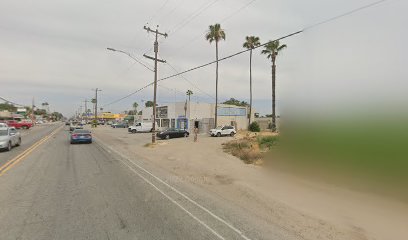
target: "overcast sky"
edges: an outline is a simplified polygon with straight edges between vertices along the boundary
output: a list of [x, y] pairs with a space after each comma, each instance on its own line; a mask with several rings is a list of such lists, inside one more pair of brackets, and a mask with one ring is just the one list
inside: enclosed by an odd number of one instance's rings
[[[110, 47], [127, 51], [148, 65], [152, 65], [151, 61], [143, 58], [143, 54], [154, 55], [152, 50], [154, 35], [143, 30], [144, 24], [153, 28], [159, 24], [159, 30], [169, 34], [168, 39], [160, 38], [160, 56], [170, 64], [159, 64], [159, 78], [175, 73], [170, 65], [179, 71], [215, 60], [215, 46], [205, 41], [204, 36], [209, 24], [220, 23], [227, 34], [226, 41], [220, 44], [220, 56], [226, 56], [241, 50], [246, 35], [258, 35], [263, 43], [367, 4], [374, 0], [310, 0], [306, 1], [284, 0], [154, 0], [146, 1], [124, 0], [111, 1], [99, 0], [42, 0], [30, 1], [0, 0], [0, 96], [22, 104], [30, 104], [33, 96], [37, 106], [46, 101], [52, 110], [60, 111], [67, 115], [74, 113], [84, 101], [93, 97], [92, 88], [101, 88], [100, 104], [105, 105], [153, 81], [153, 73], [123, 54], [107, 51], [106, 47]], [[406, 26], [408, 5], [406, 0], [391, 0], [368, 9], [315, 28], [283, 41], [289, 47], [278, 56], [277, 103], [280, 111], [290, 102], [296, 102], [296, 107], [306, 108], [313, 103], [349, 102], [391, 99], [401, 102], [406, 100], [407, 80], [407, 53], [408, 31]], [[215, 90], [215, 66], [210, 66], [184, 75], [186, 79], [178, 77], [161, 82], [158, 91], [159, 103], [184, 101], [186, 89], [192, 89], [194, 101], [214, 102]], [[221, 102], [231, 97], [249, 101], [249, 54], [243, 54], [220, 64], [219, 92]], [[262, 114], [271, 113], [271, 73], [270, 62], [256, 49], [253, 61], [254, 107]], [[153, 91], [151, 87], [118, 103], [105, 107], [105, 110], [117, 112], [130, 109], [133, 102], [151, 99]]]

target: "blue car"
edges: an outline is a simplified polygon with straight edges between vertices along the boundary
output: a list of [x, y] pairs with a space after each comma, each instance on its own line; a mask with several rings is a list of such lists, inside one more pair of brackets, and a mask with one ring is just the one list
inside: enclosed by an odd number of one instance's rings
[[71, 134], [70, 138], [70, 142], [71, 144], [78, 143], [92, 143], [92, 135], [90, 131], [89, 130], [81, 129], [75, 129]]

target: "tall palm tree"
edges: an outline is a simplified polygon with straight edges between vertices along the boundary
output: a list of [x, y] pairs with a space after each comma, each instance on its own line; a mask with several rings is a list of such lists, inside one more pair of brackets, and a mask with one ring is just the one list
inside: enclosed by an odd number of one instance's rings
[[137, 110], [138, 106], [139, 106], [137, 102], [134, 102], [132, 105], [132, 106], [134, 110], [134, 115], [137, 115]]
[[190, 102], [190, 98], [192, 94], [193, 96], [193, 91], [191, 90], [187, 90], [186, 94], [188, 97], [189, 102]]
[[264, 47], [265, 49], [260, 53], [265, 54], [266, 54], [268, 59], [271, 59], [272, 65], [272, 131], [276, 131], [276, 121], [275, 102], [275, 92], [276, 72], [276, 59], [278, 55], [278, 53], [287, 47], [285, 44], [280, 45], [279, 41], [269, 41]]
[[217, 24], [209, 26], [209, 29], [205, 36], [206, 40], [210, 42], [211, 43], [215, 41], [216, 49], [216, 94], [215, 113], [215, 127], [217, 127], [217, 118], [218, 94], [218, 42], [226, 39], [226, 35], [224, 30], [221, 27], [221, 25], [217, 23]]
[[260, 41], [259, 37], [253, 36], [246, 36], [246, 40], [243, 45], [243, 47], [249, 49], [250, 51], [250, 62], [249, 60], [250, 68], [250, 98], [249, 115], [249, 124], [251, 124], [252, 110], [252, 50], [256, 47], [260, 46]]

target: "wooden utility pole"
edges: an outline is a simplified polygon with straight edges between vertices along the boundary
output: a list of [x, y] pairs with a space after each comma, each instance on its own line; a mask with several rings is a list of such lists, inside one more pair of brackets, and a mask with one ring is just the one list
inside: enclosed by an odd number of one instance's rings
[[87, 103], [90, 102], [86, 99], [84, 100], [85, 110], [85, 119], [87, 123], [88, 121], [88, 114]]
[[98, 108], [97, 106], [98, 98], [98, 92], [101, 91], [103, 91], [97, 88], [95, 90], [95, 112], [94, 110], [95, 114], [94, 118], [95, 122], [95, 127], [97, 127], [97, 123], [98, 121], [97, 116], [98, 112], [97, 114], [98, 109], [97, 111]]
[[149, 27], [144, 26], [144, 28], [147, 32], [151, 32], [155, 33], [155, 37], [154, 48], [155, 55], [154, 58], [146, 55], [144, 54], [143, 56], [149, 59], [154, 60], [154, 90], [153, 109], [153, 113], [152, 134], [152, 143], [156, 143], [156, 101], [157, 95], [156, 97], [157, 89], [157, 82], [158, 70], [157, 63], [159, 62], [164, 63], [167, 61], [159, 59], [158, 58], [158, 35], [162, 35], [166, 38], [168, 36], [167, 33], [162, 33], [158, 31], [158, 25], [156, 29], [157, 30], [153, 30]]

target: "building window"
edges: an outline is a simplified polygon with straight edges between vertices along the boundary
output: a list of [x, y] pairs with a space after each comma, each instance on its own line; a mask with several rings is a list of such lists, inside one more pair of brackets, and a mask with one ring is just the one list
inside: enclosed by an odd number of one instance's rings
[[161, 127], [165, 128], [169, 128], [170, 126], [170, 120], [168, 119], [162, 119], [162, 126]]
[[174, 120], [176, 119], [171, 119], [171, 128], [175, 128], [176, 121]]

